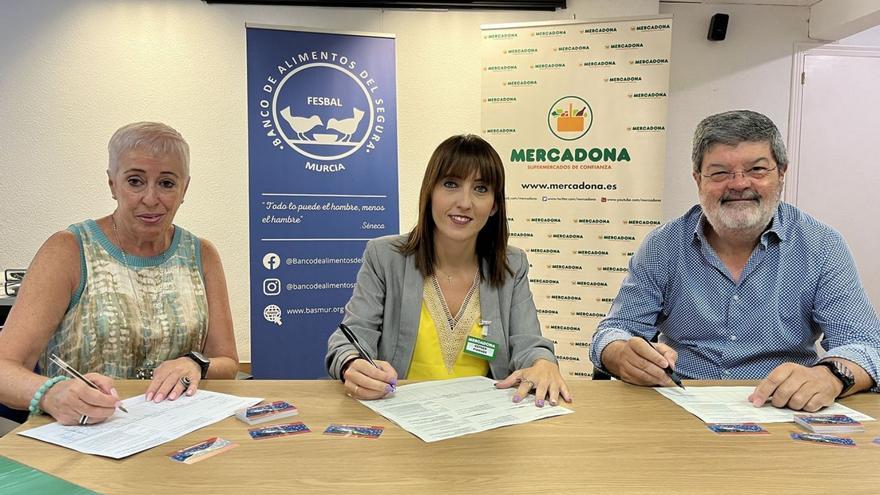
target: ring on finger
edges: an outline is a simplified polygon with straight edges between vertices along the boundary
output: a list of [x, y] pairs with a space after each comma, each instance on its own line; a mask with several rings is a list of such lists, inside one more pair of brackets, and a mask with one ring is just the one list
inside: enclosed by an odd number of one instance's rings
[[529, 384], [530, 388], [530, 389], [535, 388], [536, 384], [532, 381], [524, 378], [523, 377], [522, 382], [527, 383]]
[[352, 397], [356, 397], [359, 389], [359, 385], [356, 384], [352, 395], [354, 396]]
[[191, 384], [191, 379], [187, 376], [182, 376], [180, 379], [180, 383], [185, 387], [183, 388], [188, 388]]
[[78, 422], [79, 425], [86, 425], [89, 419], [90, 418], [86, 415], [81, 415], [81, 416]]

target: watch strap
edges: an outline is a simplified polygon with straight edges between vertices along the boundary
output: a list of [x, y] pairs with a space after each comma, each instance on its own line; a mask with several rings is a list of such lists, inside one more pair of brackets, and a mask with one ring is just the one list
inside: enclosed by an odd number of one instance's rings
[[816, 366], [823, 366], [829, 369], [834, 376], [842, 382], [842, 389], [838, 396], [838, 398], [849, 391], [855, 384], [855, 379], [851, 371], [843, 364], [837, 361], [831, 360], [817, 362]]
[[200, 375], [201, 379], [205, 379], [210, 365], [210, 361], [202, 355], [198, 355], [191, 351], [184, 355], [184, 356], [193, 360], [199, 366], [200, 370]]

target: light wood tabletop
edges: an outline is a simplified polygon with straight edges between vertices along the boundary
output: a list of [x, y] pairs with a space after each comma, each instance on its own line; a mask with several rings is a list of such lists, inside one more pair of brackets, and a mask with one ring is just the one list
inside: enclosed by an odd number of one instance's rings
[[[247, 435], [248, 426], [232, 417], [160, 446], [120, 460], [82, 454], [11, 433], [0, 439], [0, 454], [103, 494], [150, 494], [373, 493], [379, 494], [490, 493], [674, 493], [678, 494], [767, 493], [878, 493], [880, 482], [880, 445], [871, 442], [880, 435], [878, 421], [866, 422], [866, 432], [852, 434], [859, 447], [849, 448], [794, 442], [788, 434], [799, 429], [792, 423], [767, 424], [768, 435], [724, 436], [711, 433], [700, 420], [652, 390], [615, 381], [570, 382], [575, 398], [573, 414], [427, 444], [344, 395], [341, 384], [334, 381], [204, 381], [206, 390], [292, 402], [301, 410], [298, 416], [278, 421], [303, 420], [312, 433], [254, 441]], [[190, 466], [169, 460], [170, 453], [216, 435], [239, 444], [236, 448]], [[321, 434], [330, 423], [380, 425], [386, 428], [379, 439], [332, 437]], [[880, 417], [880, 395], [861, 394], [842, 400], [845, 405], [875, 417]], [[142, 393], [147, 382], [123, 381], [116, 383], [122, 397]], [[742, 385], [754, 382], [685, 382], [689, 385]], [[30, 420], [18, 430], [50, 422], [46, 417]]]

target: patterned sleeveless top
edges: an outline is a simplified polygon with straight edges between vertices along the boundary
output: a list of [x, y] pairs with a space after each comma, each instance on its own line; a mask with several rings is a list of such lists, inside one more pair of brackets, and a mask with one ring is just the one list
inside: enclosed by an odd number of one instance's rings
[[192, 350], [202, 350], [207, 332], [208, 308], [202, 267], [200, 241], [196, 236], [176, 226], [171, 244], [165, 252], [155, 257], [139, 257], [122, 253], [104, 234], [93, 219], [67, 227], [79, 239], [81, 259], [81, 280], [61, 323], [50, 339], [45, 352], [39, 359], [40, 368], [48, 377], [64, 373], [47, 360], [53, 352], [82, 373], [95, 372], [116, 378], [135, 378], [137, 368], [152, 368], [167, 360], [177, 358]]

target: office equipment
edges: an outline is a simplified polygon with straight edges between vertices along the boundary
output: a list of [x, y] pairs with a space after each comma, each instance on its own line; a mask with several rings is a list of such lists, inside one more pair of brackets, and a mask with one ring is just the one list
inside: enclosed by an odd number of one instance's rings
[[720, 41], [725, 39], [730, 15], [722, 13], [716, 13], [711, 17], [707, 39], [711, 41]]

